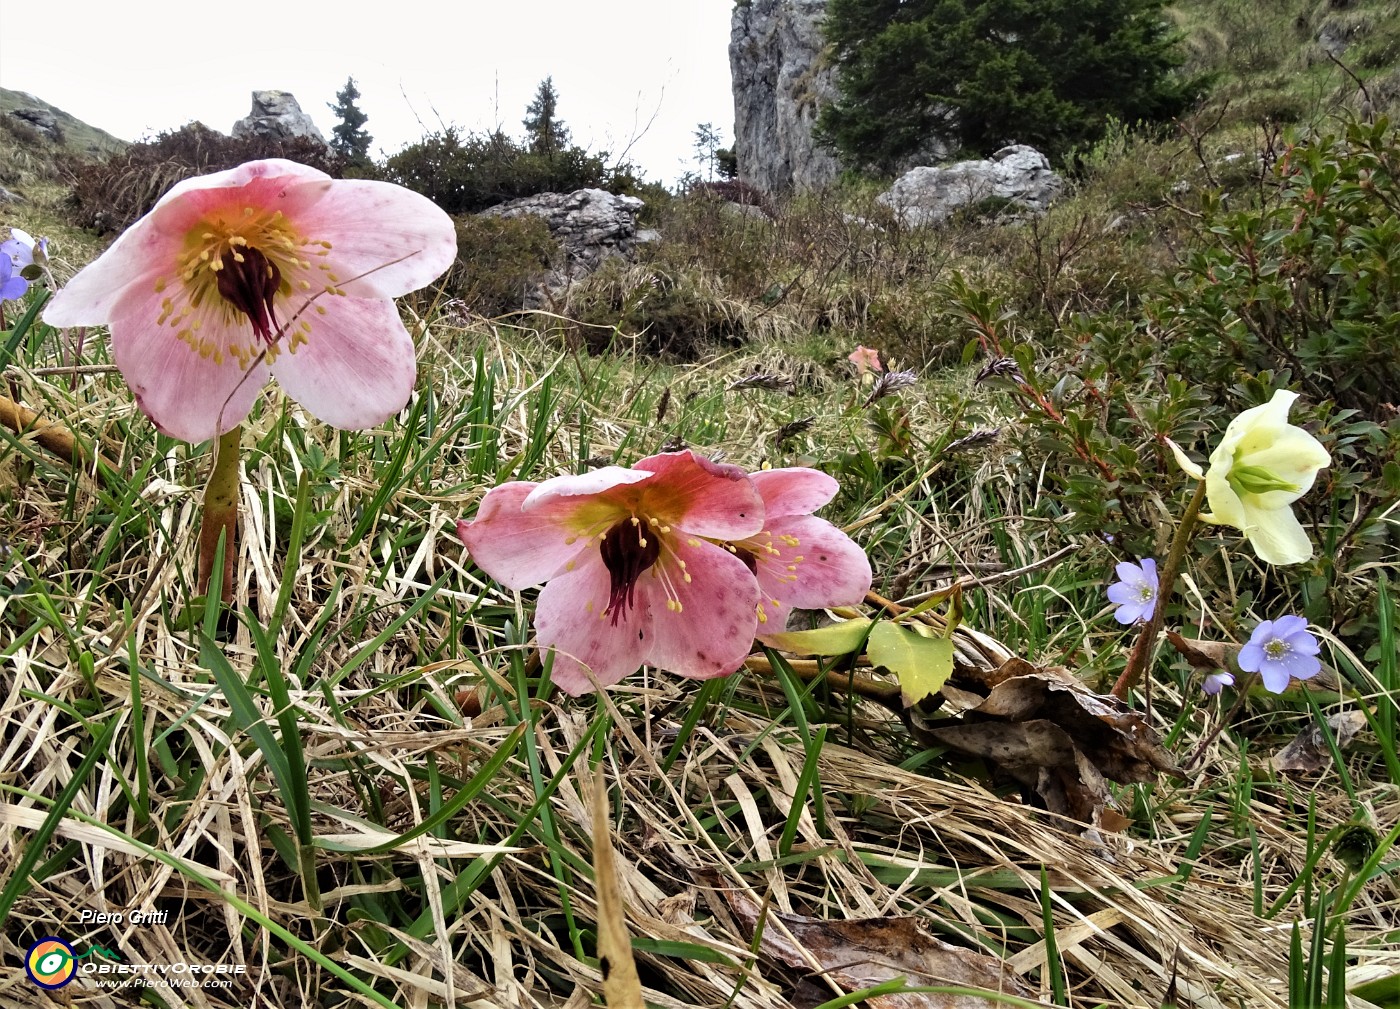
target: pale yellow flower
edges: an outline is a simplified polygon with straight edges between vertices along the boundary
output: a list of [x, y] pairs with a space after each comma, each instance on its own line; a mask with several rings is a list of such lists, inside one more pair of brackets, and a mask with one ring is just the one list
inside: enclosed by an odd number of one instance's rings
[[1222, 440], [1210, 457], [1210, 469], [1204, 474], [1211, 513], [1199, 516], [1205, 521], [1241, 529], [1261, 559], [1275, 565], [1302, 563], [1313, 555], [1312, 545], [1290, 506], [1312, 487], [1319, 470], [1331, 464], [1330, 456], [1316, 438], [1288, 422], [1288, 413], [1298, 394], [1278, 389], [1269, 403], [1246, 410], [1230, 422]]

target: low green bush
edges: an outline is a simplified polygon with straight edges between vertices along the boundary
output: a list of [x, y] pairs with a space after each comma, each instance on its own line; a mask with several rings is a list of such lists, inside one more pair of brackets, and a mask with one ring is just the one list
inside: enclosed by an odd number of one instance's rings
[[570, 192], [584, 187], [631, 195], [643, 186], [628, 166], [608, 166], [606, 152], [594, 154], [573, 145], [557, 151], [537, 151], [499, 131], [486, 134], [466, 133], [450, 126], [430, 135], [390, 157], [383, 167], [382, 177], [425, 195], [450, 214], [473, 213], [507, 201], [546, 192]]
[[468, 214], [455, 217], [458, 245], [457, 260], [446, 281], [446, 290], [449, 296], [460, 300], [467, 309], [479, 315], [494, 317], [522, 308], [528, 292], [534, 289], [563, 254], [543, 218], [531, 214], [513, 218], [483, 217]]

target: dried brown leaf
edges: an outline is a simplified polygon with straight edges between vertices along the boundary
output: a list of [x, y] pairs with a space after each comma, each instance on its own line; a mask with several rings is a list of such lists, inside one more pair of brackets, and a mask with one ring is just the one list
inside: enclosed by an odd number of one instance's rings
[[[1277, 770], [1306, 773], [1319, 773], [1331, 764], [1331, 754], [1319, 724], [1314, 722], [1305, 728], [1281, 750], [1270, 759]], [[1339, 750], [1348, 746], [1357, 734], [1366, 724], [1365, 714], [1358, 710], [1339, 712], [1328, 717], [1327, 722]]]
[[1040, 796], [1051, 811], [1112, 830], [1102, 816], [1110, 799], [1107, 780], [1124, 783], [1155, 781], [1160, 772], [1176, 772], [1176, 764], [1144, 717], [1112, 696], [1095, 694], [1064, 670], [1053, 667], [1039, 668], [1014, 657], [984, 679], [991, 689], [981, 703], [967, 711], [959, 723], [931, 728], [929, 733], [936, 741], [995, 763]]
[[1239, 646], [1232, 643], [1185, 638], [1176, 631], [1168, 629], [1165, 634], [1173, 647], [1196, 669], [1204, 671], [1225, 670], [1231, 667], [1226, 663], [1230, 657], [1239, 651]]
[[[1034, 995], [1000, 959], [942, 942], [923, 929], [918, 918], [907, 917], [825, 920], [768, 910], [759, 947], [762, 953], [791, 967], [820, 972], [848, 993], [902, 977], [914, 986], [962, 986], [1030, 998]], [[873, 1009], [993, 1009], [1000, 1004], [992, 999], [975, 996], [928, 993], [905, 993], [872, 997], [863, 1003]], [[728, 900], [742, 927], [753, 933], [757, 928], [761, 912], [757, 904], [741, 893], [726, 889]]]

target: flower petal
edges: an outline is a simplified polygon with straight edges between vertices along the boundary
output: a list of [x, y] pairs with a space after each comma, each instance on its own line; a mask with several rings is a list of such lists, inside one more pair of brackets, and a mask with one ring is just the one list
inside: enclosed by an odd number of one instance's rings
[[554, 648], [551, 679], [563, 691], [575, 697], [593, 689], [585, 669], [589, 669], [602, 687], [615, 683], [636, 671], [646, 659], [654, 637], [652, 609], [639, 598], [637, 605], [619, 613], [616, 624], [605, 610], [609, 601], [610, 575], [597, 553], [573, 571], [552, 579], [540, 593], [534, 621], [541, 649]]
[[1223, 686], [1235, 684], [1233, 673], [1219, 671], [1206, 675], [1201, 688], [1205, 694], [1213, 696], [1220, 692]]
[[1223, 467], [1228, 471], [1238, 451], [1250, 451], [1265, 447], [1288, 426], [1288, 413], [1299, 394], [1288, 390], [1280, 389], [1275, 392], [1270, 402], [1243, 411], [1230, 421], [1220, 442], [1210, 456], [1211, 468]]
[[1223, 466], [1213, 466], [1206, 474], [1207, 497], [1213, 512], [1200, 514], [1199, 519], [1214, 524], [1231, 526], [1237, 529], [1244, 529], [1247, 523], [1244, 506], [1240, 498], [1227, 479], [1228, 468]]
[[[191, 443], [209, 439], [228, 431], [243, 421], [266, 381], [269, 371], [264, 363], [254, 363], [248, 373], [227, 355], [219, 362], [203, 356], [175, 336], [169, 327], [153, 325], [160, 311], [161, 295], [150, 286], [135, 286], [112, 307], [110, 326], [112, 357], [142, 409], [162, 432]], [[212, 321], [200, 333], [216, 347], [247, 342], [248, 334], [239, 327], [218, 329]]]
[[796, 515], [809, 515], [832, 500], [840, 488], [838, 482], [826, 473], [806, 467], [793, 467], [759, 471], [748, 474], [763, 501], [766, 518], [770, 521], [783, 516]]
[[[862, 602], [871, 585], [872, 570], [865, 552], [845, 534], [825, 520], [808, 515], [790, 515], [769, 521], [766, 531], [772, 536], [772, 544], [780, 553], [761, 558], [757, 567], [757, 575], [764, 602], [807, 609], [852, 605]], [[791, 546], [785, 536], [797, 541]]]
[[327, 308], [324, 316], [309, 311], [302, 317], [312, 323], [305, 342], [291, 351], [288, 336], [281, 340], [281, 351], [269, 367], [290, 396], [320, 420], [342, 429], [358, 430], [376, 426], [402, 409], [409, 399], [416, 375], [415, 349], [392, 301], [331, 296], [316, 303]]
[[1260, 671], [1265, 688], [1272, 693], [1281, 694], [1287, 689], [1291, 680], [1291, 676], [1287, 670], [1281, 663], [1274, 661], [1268, 661]]
[[1291, 614], [1287, 614], [1272, 621], [1272, 637], [1281, 638], [1291, 638], [1301, 632], [1306, 632], [1307, 622], [1304, 617]]
[[1160, 588], [1157, 566], [1155, 559], [1149, 557], [1140, 560], [1139, 566], [1145, 579], [1149, 585], [1156, 589]]
[[[646, 600], [655, 623], [646, 662], [687, 678], [710, 678], [735, 672], [751, 650], [757, 625], [758, 584], [743, 562], [715, 544], [697, 540], [675, 544], [675, 552], [692, 580], [664, 579], [644, 574], [637, 584], [638, 601]], [[679, 612], [666, 607], [669, 598], [682, 604]]]
[[659, 519], [694, 535], [729, 541], [738, 541], [758, 533], [763, 526], [765, 512], [761, 497], [746, 473], [737, 466], [714, 463], [688, 450], [652, 456], [637, 462], [636, 469], [657, 474], [654, 484], [646, 489], [647, 509]]
[[613, 489], [643, 482], [653, 479], [653, 474], [617, 466], [606, 466], [581, 474], [568, 474], [552, 478], [540, 483], [522, 505], [527, 509], [545, 506], [560, 499], [592, 497], [603, 494]]
[[1291, 676], [1298, 679], [1307, 679], [1316, 675], [1321, 669], [1320, 659], [1315, 655], [1295, 652], [1282, 659], [1280, 664], [1285, 667]]
[[[159, 230], [147, 215], [129, 228], [94, 261], [84, 268], [53, 296], [43, 310], [42, 319], [54, 327], [108, 324], [112, 320], [117, 303], [130, 291], [143, 290], [155, 296], [154, 286], [157, 279], [175, 273], [182, 235]], [[157, 317], [159, 301], [156, 297], [157, 312], [151, 315], [151, 321]]]
[[1139, 600], [1127, 601], [1114, 612], [1114, 619], [1122, 625], [1130, 625], [1147, 618], [1152, 603]]
[[1205, 474], [1201, 466], [1190, 459], [1182, 448], [1171, 439], [1167, 437], [1166, 442], [1171, 450], [1179, 467], [1189, 476], [1199, 481], [1205, 478]]
[[568, 502], [559, 502], [527, 512], [522, 510], [522, 503], [537, 485], [529, 482], [511, 482], [492, 489], [483, 499], [472, 522], [458, 521], [457, 531], [472, 560], [493, 579], [509, 588], [520, 589], [545, 582], [564, 572], [584, 551], [593, 547], [592, 540], [578, 540], [567, 522], [573, 511]]
[[1295, 515], [1288, 507], [1272, 510], [1253, 509], [1246, 505], [1244, 509], [1247, 519], [1243, 531], [1260, 559], [1277, 566], [1301, 563], [1311, 558], [1313, 554], [1312, 544]]
[[1290, 491], [1278, 490], [1254, 495], [1259, 506], [1270, 509], [1284, 507], [1293, 503], [1312, 487], [1320, 469], [1331, 465], [1330, 455], [1318, 440], [1302, 429], [1289, 426], [1282, 430], [1270, 444], [1240, 457], [1240, 464], [1261, 468], [1281, 480], [1296, 485], [1296, 490]]
[[289, 188], [279, 208], [308, 237], [332, 243], [325, 263], [333, 267], [341, 286], [350, 295], [360, 297], [396, 297], [424, 287], [443, 274], [455, 261], [457, 249], [456, 227], [448, 215], [425, 196], [395, 184], [368, 180], [328, 181], [323, 185], [302, 185]]
[[1133, 586], [1124, 581], [1120, 581], [1111, 584], [1108, 588], [1106, 594], [1110, 602], [1121, 605], [1128, 604], [1135, 601], [1140, 602], [1140, 593], [1134, 590]]
[[1241, 670], [1249, 672], [1259, 672], [1265, 661], [1263, 643], [1268, 640], [1267, 636], [1260, 638], [1257, 629], [1251, 639], [1241, 649], [1237, 658], [1237, 662]]
[[1129, 561], [1122, 561], [1115, 564], [1115, 572], [1122, 583], [1133, 586], [1143, 581], [1143, 570], [1139, 565]]

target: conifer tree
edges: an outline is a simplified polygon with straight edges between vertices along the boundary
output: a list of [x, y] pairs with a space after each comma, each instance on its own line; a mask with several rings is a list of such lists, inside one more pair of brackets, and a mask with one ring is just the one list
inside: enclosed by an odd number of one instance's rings
[[341, 91], [336, 93], [336, 103], [328, 103], [328, 107], [335, 113], [339, 120], [332, 130], [331, 149], [346, 157], [352, 165], [363, 166], [370, 164], [369, 147], [372, 137], [362, 128], [369, 117], [355, 104], [360, 95], [354, 79], [350, 77]]
[[551, 158], [568, 147], [570, 140], [570, 133], [564, 123], [558, 119], [556, 112], [558, 95], [550, 76], [540, 82], [533, 100], [527, 107], [526, 117], [523, 121], [528, 149], [533, 153]]
[[984, 156], [1011, 142], [1031, 144], [1053, 156], [1099, 136], [1109, 115], [1129, 123], [1168, 120], [1187, 107], [1202, 83], [1176, 74], [1183, 60], [1163, 12], [1164, 0], [830, 0], [824, 27], [837, 59], [840, 98], [820, 115], [820, 134], [852, 165], [890, 169], [903, 158], [937, 144]]

